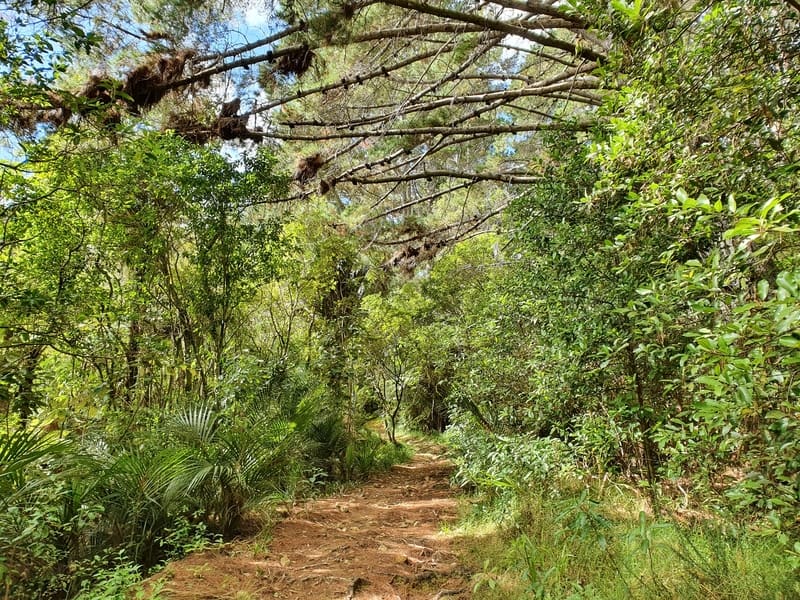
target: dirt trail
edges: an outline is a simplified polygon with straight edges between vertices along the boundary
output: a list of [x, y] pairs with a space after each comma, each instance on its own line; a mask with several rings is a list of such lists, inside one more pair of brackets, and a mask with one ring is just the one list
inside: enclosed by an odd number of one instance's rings
[[296, 506], [275, 528], [269, 546], [260, 550], [246, 541], [227, 546], [223, 549], [198, 553], [171, 564], [156, 578], [165, 581], [163, 596], [172, 600], [193, 599], [220, 599], [253, 600], [266, 598], [316, 600], [450, 600], [470, 598], [468, 576], [459, 565], [454, 551], [456, 540], [440, 532], [440, 525], [455, 518], [457, 506], [448, 478], [451, 468], [435, 446], [421, 447], [409, 463], [398, 465], [350, 492]]

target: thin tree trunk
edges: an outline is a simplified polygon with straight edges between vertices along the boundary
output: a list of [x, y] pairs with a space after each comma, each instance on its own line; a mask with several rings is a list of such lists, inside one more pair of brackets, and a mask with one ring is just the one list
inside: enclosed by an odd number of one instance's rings
[[651, 435], [652, 424], [645, 402], [645, 392], [639, 375], [635, 356], [632, 345], [629, 344], [627, 351], [628, 357], [629, 374], [633, 379], [633, 390], [637, 405], [637, 416], [642, 442], [642, 476], [647, 480], [651, 506], [656, 517], [660, 516], [660, 505], [655, 468], [657, 460], [657, 455]]
[[125, 391], [125, 397], [129, 405], [135, 404], [136, 389], [138, 381], [139, 371], [140, 341], [142, 330], [141, 323], [138, 318], [134, 318], [130, 323], [129, 328], [129, 338], [125, 353], [126, 361], [126, 376], [124, 385]]
[[23, 357], [20, 372], [20, 377], [17, 389], [17, 411], [19, 415], [22, 428], [26, 427], [32, 414], [36, 406], [36, 398], [33, 390], [37, 369], [45, 346], [35, 346]]

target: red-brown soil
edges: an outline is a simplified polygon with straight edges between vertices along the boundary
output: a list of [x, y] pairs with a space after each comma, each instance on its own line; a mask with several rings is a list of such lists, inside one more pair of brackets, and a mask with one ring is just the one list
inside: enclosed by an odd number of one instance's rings
[[310, 501], [290, 509], [286, 517], [274, 527], [271, 543], [262, 547], [252, 541], [243, 540], [216, 550], [200, 552], [171, 564], [149, 583], [163, 582], [162, 596], [171, 600], [194, 599], [219, 599], [252, 600], [259, 599], [350, 600], [452, 600], [469, 598], [470, 587], [467, 574], [457, 561], [456, 539], [441, 532], [442, 525], [456, 517], [457, 503], [449, 483], [450, 466], [436, 447], [427, 447], [406, 464], [398, 465], [358, 488], [336, 496]]

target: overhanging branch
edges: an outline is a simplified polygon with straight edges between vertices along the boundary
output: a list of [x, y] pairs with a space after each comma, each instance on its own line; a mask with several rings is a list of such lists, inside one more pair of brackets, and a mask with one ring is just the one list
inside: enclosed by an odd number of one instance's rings
[[498, 31], [523, 38], [543, 46], [559, 49], [575, 56], [594, 61], [603, 61], [606, 56], [591, 49], [549, 36], [533, 32], [523, 26], [481, 16], [476, 14], [461, 12], [411, 0], [382, 0], [382, 3], [399, 7], [418, 12], [441, 17], [452, 20], [469, 23], [481, 26], [490, 31]]
[[448, 170], [425, 170], [427, 171], [373, 178], [352, 176], [343, 178], [342, 181], [357, 184], [381, 184], [426, 179], [442, 178], [465, 179], [475, 182], [480, 181], [498, 181], [511, 184], [533, 184], [542, 182], [542, 177], [525, 174], [507, 173], [483, 173]]
[[312, 134], [296, 134], [276, 132], [252, 132], [253, 138], [267, 138], [291, 141], [320, 141], [332, 139], [409, 136], [422, 135], [463, 135], [488, 134], [492, 135], [521, 133], [537, 131], [589, 131], [595, 124], [591, 122], [555, 122], [505, 126], [497, 125], [477, 126], [461, 128], [444, 126], [436, 127], [425, 127], [343, 132], [336, 132]]

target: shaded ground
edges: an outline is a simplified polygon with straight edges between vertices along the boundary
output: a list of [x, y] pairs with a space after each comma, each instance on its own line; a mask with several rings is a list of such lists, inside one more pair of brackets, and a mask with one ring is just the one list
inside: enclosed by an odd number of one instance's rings
[[264, 548], [246, 540], [218, 550], [201, 552], [169, 565], [156, 579], [164, 582], [163, 596], [170, 599], [220, 599], [251, 600], [268, 598], [317, 600], [451, 600], [468, 598], [470, 588], [467, 575], [456, 560], [457, 540], [440, 532], [442, 524], [456, 517], [457, 503], [448, 481], [450, 466], [435, 446], [420, 447], [411, 462], [393, 468], [350, 492], [297, 506], [274, 528], [272, 541]]

